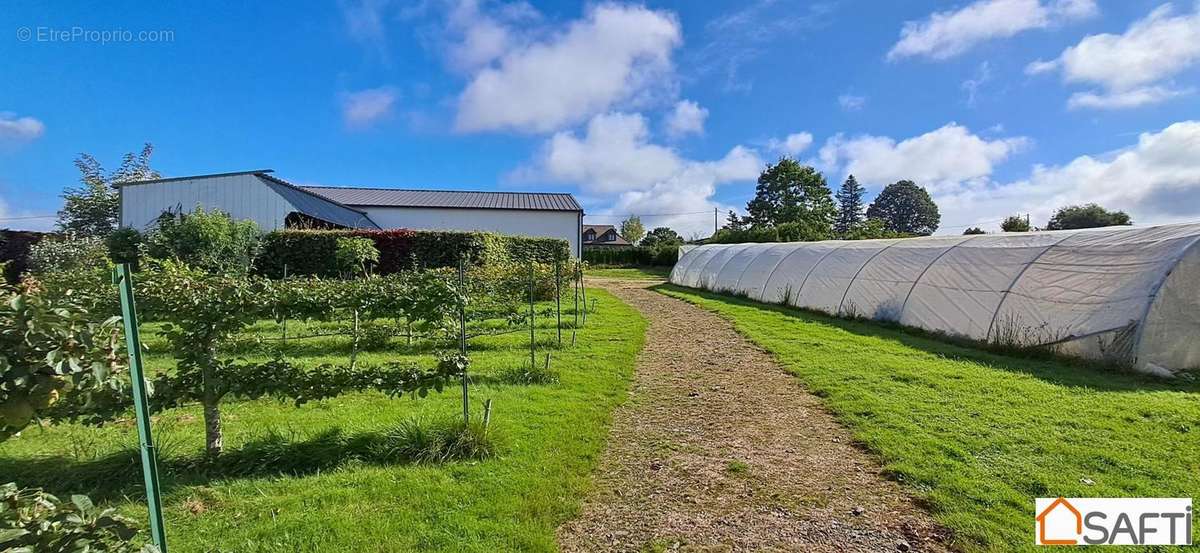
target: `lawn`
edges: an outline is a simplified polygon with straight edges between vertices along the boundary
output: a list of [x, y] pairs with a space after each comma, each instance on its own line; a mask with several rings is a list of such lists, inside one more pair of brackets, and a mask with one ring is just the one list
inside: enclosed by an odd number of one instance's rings
[[663, 280], [668, 278], [673, 267], [609, 267], [599, 266], [597, 267], [589, 267], [586, 271], [586, 276], [591, 277], [614, 278], [637, 280]]
[[[271, 399], [223, 403], [226, 454], [214, 465], [202, 461], [203, 430], [198, 405], [167, 411], [156, 417], [154, 428], [161, 451], [168, 539], [171, 551], [555, 551], [555, 528], [577, 511], [605, 442], [612, 409], [625, 398], [646, 323], [637, 312], [601, 290], [587, 290], [596, 307], [571, 347], [571, 329], [564, 330], [564, 346], [557, 350], [553, 319], [539, 320], [539, 364], [548, 350], [562, 380], [554, 385], [507, 385], [495, 380], [502, 370], [528, 363], [528, 333], [472, 339], [473, 408], [478, 413], [484, 399], [493, 400], [492, 433], [499, 439], [501, 455], [485, 461], [424, 465], [381, 463], [377, 451], [383, 434], [407, 418], [450, 417], [461, 411], [458, 387], [424, 399], [390, 398], [377, 393], [357, 393], [295, 407]], [[134, 426], [127, 420], [99, 428], [72, 425], [32, 428], [0, 445], [1, 478], [66, 494], [87, 492], [144, 522]], [[345, 363], [350, 348], [347, 337], [291, 340], [284, 349], [297, 364]], [[388, 349], [360, 354], [360, 363], [413, 360], [432, 365], [429, 344], [408, 345], [395, 338]], [[147, 359], [150, 369], [168, 369], [174, 364], [150, 324], [143, 332], [151, 351]], [[270, 337], [280, 334], [276, 323], [262, 321], [251, 330]], [[292, 336], [329, 324], [289, 324]], [[249, 358], [266, 358], [265, 348], [248, 345], [243, 353]]]
[[[829, 407], [866, 447], [879, 456], [888, 474], [906, 485], [955, 536], [953, 545], [967, 551], [1033, 550], [1034, 497], [1194, 497], [1200, 490], [1200, 384], [1195, 381], [1163, 381], [1076, 363], [1022, 358], [989, 353], [874, 324], [841, 320], [805, 312], [665, 285], [659, 290], [731, 319], [740, 333], [770, 352]], [[1193, 524], [1194, 541], [1200, 540], [1200, 524]]]

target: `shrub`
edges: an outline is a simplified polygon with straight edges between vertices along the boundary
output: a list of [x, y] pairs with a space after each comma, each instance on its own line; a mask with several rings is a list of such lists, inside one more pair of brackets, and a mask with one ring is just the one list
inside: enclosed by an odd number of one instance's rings
[[361, 331], [360, 345], [362, 349], [373, 351], [382, 350], [386, 348], [393, 337], [397, 334], [397, 330], [391, 325], [387, 323], [377, 321], [373, 323], [365, 325]]
[[142, 240], [142, 234], [135, 229], [127, 227], [123, 227], [112, 232], [104, 239], [111, 260], [115, 263], [136, 263], [139, 257], [139, 251]]
[[616, 248], [606, 248], [602, 247], [585, 249], [582, 257], [587, 263], [595, 265], [624, 266], [673, 266], [678, 259], [679, 244], [670, 244], [653, 248], [644, 247]]
[[249, 271], [260, 249], [261, 233], [253, 221], [236, 221], [228, 214], [217, 210], [205, 211], [202, 207], [191, 213], [164, 212], [158, 219], [155, 228], [145, 236], [146, 251], [149, 256], [158, 259], [173, 259], [212, 273], [235, 273], [244, 274]]
[[97, 267], [106, 267], [108, 263], [108, 252], [102, 239], [95, 237], [49, 237], [30, 246], [28, 264], [29, 271], [35, 274], [42, 274], [60, 272], [70, 272]]
[[0, 262], [7, 262], [3, 275], [5, 282], [9, 284], [15, 284], [20, 280], [20, 276], [28, 270], [28, 258], [30, 249], [34, 244], [48, 236], [50, 234], [28, 231], [0, 230]]
[[369, 268], [379, 262], [380, 253], [371, 240], [366, 238], [338, 237], [335, 243], [335, 257], [340, 269], [343, 274], [350, 275], [365, 276], [369, 274]]
[[97, 509], [85, 495], [73, 495], [69, 504], [39, 489], [19, 489], [15, 483], [0, 485], [0, 551], [57, 552], [84, 552], [93, 551], [111, 553], [153, 552], [158, 550], [150, 544], [140, 548], [130, 541], [139, 533], [134, 522], [116, 513], [115, 509]]
[[260, 274], [273, 278], [283, 278], [285, 265], [288, 275], [303, 275], [334, 277], [340, 273], [336, 258], [338, 238], [366, 238], [372, 240], [379, 253], [378, 274], [385, 275], [417, 268], [433, 268], [456, 267], [461, 257], [471, 264], [480, 266], [508, 261], [526, 262], [531, 259], [545, 263], [569, 258], [568, 244], [564, 240], [549, 238], [515, 237], [481, 232], [395, 230], [293, 230], [275, 231], [266, 235], [256, 269]]
[[79, 268], [105, 264], [108, 256], [102, 240], [94, 237], [78, 237], [55, 235], [39, 241], [30, 247], [27, 260], [27, 274], [41, 275], [54, 272], [73, 271]]
[[67, 403], [76, 406], [91, 406], [92, 393], [104, 389], [122, 389], [123, 385], [117, 375], [125, 369], [118, 331], [119, 319], [111, 318], [98, 323], [88, 312], [72, 302], [72, 297], [51, 298], [37, 290], [10, 290], [0, 295], [0, 442], [23, 429], [35, 418], [43, 415], [57, 403]]

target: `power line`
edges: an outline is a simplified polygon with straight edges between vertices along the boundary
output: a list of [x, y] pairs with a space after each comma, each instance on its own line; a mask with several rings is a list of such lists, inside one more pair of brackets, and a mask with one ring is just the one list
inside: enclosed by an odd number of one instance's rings
[[0, 218], [0, 222], [10, 221], [29, 220], [35, 219], [56, 218], [58, 215], [38, 215], [34, 216], [11, 217], [7, 218]]
[[706, 211], [671, 213], [649, 214], [630, 213], [624, 214], [610, 214], [588, 215], [584, 217], [595, 218], [621, 218], [621, 219], [633, 216], [642, 217], [664, 217], [671, 216], [704, 215], [708, 215], [712, 213], [711, 211]]

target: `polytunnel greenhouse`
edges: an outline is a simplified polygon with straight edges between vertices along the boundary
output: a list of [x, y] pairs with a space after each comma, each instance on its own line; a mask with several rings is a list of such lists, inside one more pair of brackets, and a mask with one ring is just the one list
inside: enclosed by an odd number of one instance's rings
[[1146, 372], [1167, 375], [1200, 368], [1200, 224], [877, 240], [702, 245], [685, 252], [673, 270], [669, 281], [679, 285], [746, 296], [757, 301], [784, 304], [847, 317], [864, 317], [986, 342], [1024, 347], [1045, 346], [1064, 354], [1126, 364]]

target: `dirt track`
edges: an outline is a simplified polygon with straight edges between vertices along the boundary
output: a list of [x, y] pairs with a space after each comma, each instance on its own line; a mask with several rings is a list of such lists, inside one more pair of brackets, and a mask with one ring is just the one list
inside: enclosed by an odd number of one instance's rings
[[639, 357], [632, 396], [614, 415], [612, 431], [597, 474], [597, 487], [586, 501], [580, 517], [563, 525], [558, 532], [563, 552], [628, 551], [943, 551], [943, 531], [901, 491], [898, 485], [882, 477], [877, 462], [853, 445], [850, 435], [822, 407], [818, 398], [808, 393], [767, 354], [736, 333], [730, 322], [700, 308], [646, 289], [655, 283], [596, 279], [588, 283], [603, 286], [640, 311], [650, 322], [645, 349]]

